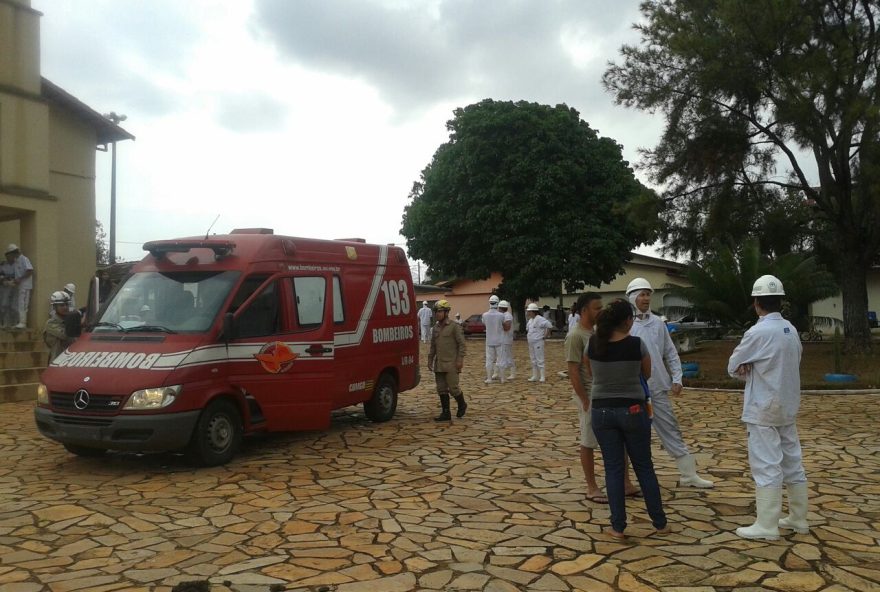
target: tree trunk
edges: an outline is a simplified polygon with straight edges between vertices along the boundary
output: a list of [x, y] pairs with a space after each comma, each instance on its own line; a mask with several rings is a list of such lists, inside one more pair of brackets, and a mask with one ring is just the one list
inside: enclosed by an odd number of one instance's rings
[[842, 295], [843, 318], [845, 337], [845, 350], [850, 353], [869, 352], [871, 348], [871, 333], [867, 315], [868, 307], [866, 276], [869, 266], [863, 263], [859, 253], [843, 252], [840, 256], [840, 263], [839, 278]]

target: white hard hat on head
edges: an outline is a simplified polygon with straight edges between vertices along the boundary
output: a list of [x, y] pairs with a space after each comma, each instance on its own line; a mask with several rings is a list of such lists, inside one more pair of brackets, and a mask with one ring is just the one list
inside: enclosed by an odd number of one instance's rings
[[68, 283], [64, 285], [64, 290], [72, 294], [74, 294], [76, 290], [76, 285], [72, 283]]
[[10, 243], [5, 251], [5, 255], [13, 252], [19, 251], [19, 247], [15, 244], [14, 243]]
[[528, 304], [527, 308], [527, 312], [540, 312], [540, 307], [535, 303], [533, 302]]
[[510, 308], [510, 306], [509, 302], [505, 300], [501, 300], [498, 304], [499, 308]]
[[490, 308], [497, 308], [498, 306], [499, 300], [498, 296], [494, 294], [490, 296], [489, 300]]
[[54, 305], [68, 304], [70, 299], [68, 294], [63, 291], [54, 291], [50, 296], [50, 303]]
[[652, 292], [654, 291], [650, 283], [645, 278], [637, 277], [631, 281], [628, 285], [626, 289], [626, 294], [628, 295], [635, 291], [648, 290]]
[[751, 296], [780, 296], [785, 295], [782, 282], [776, 277], [772, 275], [763, 275], [756, 280], [752, 288]]

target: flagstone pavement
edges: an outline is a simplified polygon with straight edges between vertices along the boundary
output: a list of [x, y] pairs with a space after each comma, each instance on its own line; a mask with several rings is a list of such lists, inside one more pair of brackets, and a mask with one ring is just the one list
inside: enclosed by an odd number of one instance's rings
[[225, 467], [194, 470], [178, 455], [111, 454], [101, 459], [77, 458], [36, 433], [30, 403], [0, 403], [0, 592], [149, 590], [399, 592], [414, 590], [551, 591], [643, 591], [698, 592], [730, 590], [829, 591], [880, 590], [880, 395], [804, 395], [799, 424], [810, 488], [810, 534], [784, 536], [778, 543], [737, 539], [732, 530], [753, 520], [753, 484], [748, 473], [745, 433], [739, 421], [741, 394], [686, 391], [675, 400], [680, 423], [701, 469], [717, 483], [712, 491], [677, 487], [673, 461], [655, 444], [655, 463], [674, 534], [654, 537], [641, 499], [629, 501], [628, 540], [619, 543], [600, 532], [608, 522], [608, 507], [587, 501], [577, 453], [576, 417], [567, 380], [556, 373], [564, 368], [561, 341], [548, 342], [548, 384], [528, 383], [526, 343], [515, 343], [519, 376], [506, 384], [483, 385], [483, 342], [472, 340], [461, 382], [471, 405], [465, 418], [441, 425], [431, 420], [438, 410], [432, 375], [415, 390], [401, 395], [396, 419], [382, 425], [368, 422], [358, 407], [336, 413], [329, 431], [250, 438], [239, 455]]

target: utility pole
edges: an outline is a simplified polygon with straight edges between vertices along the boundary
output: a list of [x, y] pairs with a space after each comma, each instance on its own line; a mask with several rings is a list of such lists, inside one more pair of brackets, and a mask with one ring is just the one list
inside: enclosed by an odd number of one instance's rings
[[[109, 262], [111, 265], [116, 262], [116, 146], [117, 142], [115, 140], [111, 142], [111, 182], [109, 240]], [[110, 112], [109, 114], [105, 114], [104, 117], [116, 125], [127, 119], [127, 115]]]

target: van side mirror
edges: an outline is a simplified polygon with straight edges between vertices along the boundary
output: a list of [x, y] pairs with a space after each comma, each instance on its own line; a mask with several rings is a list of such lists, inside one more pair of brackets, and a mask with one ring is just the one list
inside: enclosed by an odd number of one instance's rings
[[233, 313], [225, 313], [223, 320], [223, 327], [222, 332], [224, 341], [227, 343], [235, 338], [235, 330], [234, 317]]

